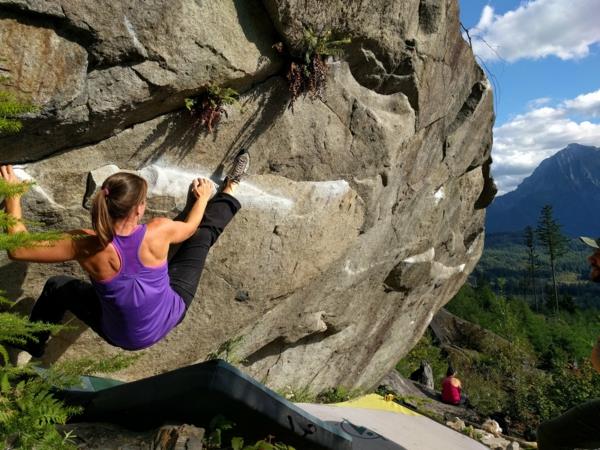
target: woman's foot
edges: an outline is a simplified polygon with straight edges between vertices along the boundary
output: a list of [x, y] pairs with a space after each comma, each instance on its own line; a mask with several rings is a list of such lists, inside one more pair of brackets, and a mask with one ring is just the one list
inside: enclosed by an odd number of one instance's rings
[[231, 195], [233, 195], [235, 191], [239, 184], [240, 183], [226, 178], [224, 186], [221, 192]]
[[241, 149], [235, 157], [231, 167], [227, 174], [225, 178], [225, 186], [230, 181], [235, 183], [239, 183], [248, 170], [250, 162], [250, 155], [246, 149]]
[[245, 149], [241, 149], [236, 156], [230, 169], [224, 180], [224, 184], [222, 192], [231, 195], [234, 193], [242, 178], [247, 172], [249, 167], [250, 159], [249, 152]]

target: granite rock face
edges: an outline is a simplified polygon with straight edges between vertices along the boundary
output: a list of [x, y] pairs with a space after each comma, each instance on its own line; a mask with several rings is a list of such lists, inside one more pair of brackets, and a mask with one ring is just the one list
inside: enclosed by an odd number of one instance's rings
[[[90, 227], [86, 200], [105, 176], [115, 170], [137, 170], [149, 180], [148, 216], [174, 215], [182, 208], [190, 179], [201, 174], [219, 182], [234, 153], [243, 145], [251, 150], [250, 174], [237, 193], [243, 207], [211, 251], [198, 293], [186, 319], [161, 342], [143, 352], [135, 364], [117, 375], [123, 379], [135, 379], [203, 360], [209, 353], [225, 355], [258, 379], [275, 388], [308, 386], [314, 393], [331, 386], [372, 387], [417, 341], [435, 314], [457, 291], [482, 254], [485, 207], [494, 194], [489, 172], [493, 116], [492, 90], [459, 31], [457, 0], [316, 2], [287, 0], [200, 2], [190, 0], [101, 2], [0, 0], [0, 36], [5, 67], [13, 74], [9, 88], [43, 107], [25, 121], [25, 133], [0, 140], [6, 160], [23, 163], [19, 173], [38, 182], [24, 200], [26, 215], [55, 228]], [[283, 39], [290, 49], [299, 49], [303, 27], [347, 33], [353, 41], [344, 60], [332, 62], [325, 101], [298, 100], [292, 113], [281, 59], [270, 46]], [[185, 97], [202, 90], [207, 83], [234, 86], [242, 92], [241, 107], [231, 107], [214, 134], [205, 134], [181, 108]], [[2, 285], [25, 312], [49, 275], [60, 273], [84, 274], [73, 263], [51, 266], [2, 261]], [[55, 337], [48, 348], [47, 361], [119, 352], [82, 327]]]

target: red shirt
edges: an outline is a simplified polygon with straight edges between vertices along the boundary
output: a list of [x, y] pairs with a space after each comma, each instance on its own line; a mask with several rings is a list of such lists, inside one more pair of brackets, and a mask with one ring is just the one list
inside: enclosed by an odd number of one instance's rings
[[[442, 400], [443, 402], [456, 405], [460, 403], [461, 394], [461, 390], [460, 383], [456, 378], [450, 376], [445, 378], [442, 382]], [[456, 380], [458, 385], [458, 386], [453, 385], [452, 380]]]

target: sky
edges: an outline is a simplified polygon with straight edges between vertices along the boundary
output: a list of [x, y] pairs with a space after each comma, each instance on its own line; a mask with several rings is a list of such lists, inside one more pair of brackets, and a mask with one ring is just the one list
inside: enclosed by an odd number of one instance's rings
[[496, 118], [494, 136], [492, 172], [501, 195], [512, 190], [544, 160], [571, 143], [600, 146], [600, 0], [459, 0], [461, 11], [461, 22], [469, 30], [475, 55], [486, 72], [494, 88]]

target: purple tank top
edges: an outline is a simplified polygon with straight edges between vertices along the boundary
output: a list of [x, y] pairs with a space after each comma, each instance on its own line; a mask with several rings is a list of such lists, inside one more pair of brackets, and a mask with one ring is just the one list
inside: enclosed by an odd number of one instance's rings
[[167, 263], [158, 267], [148, 267], [143, 265], [139, 257], [139, 249], [146, 232], [146, 224], [137, 227], [130, 236], [115, 236], [112, 243], [118, 254], [121, 262], [121, 267], [118, 273], [110, 279], [101, 281], [91, 280], [101, 300], [102, 314], [102, 330], [111, 343], [127, 350], [137, 350], [150, 346], [158, 341], [177, 325], [185, 310], [183, 299], [170, 287]]

